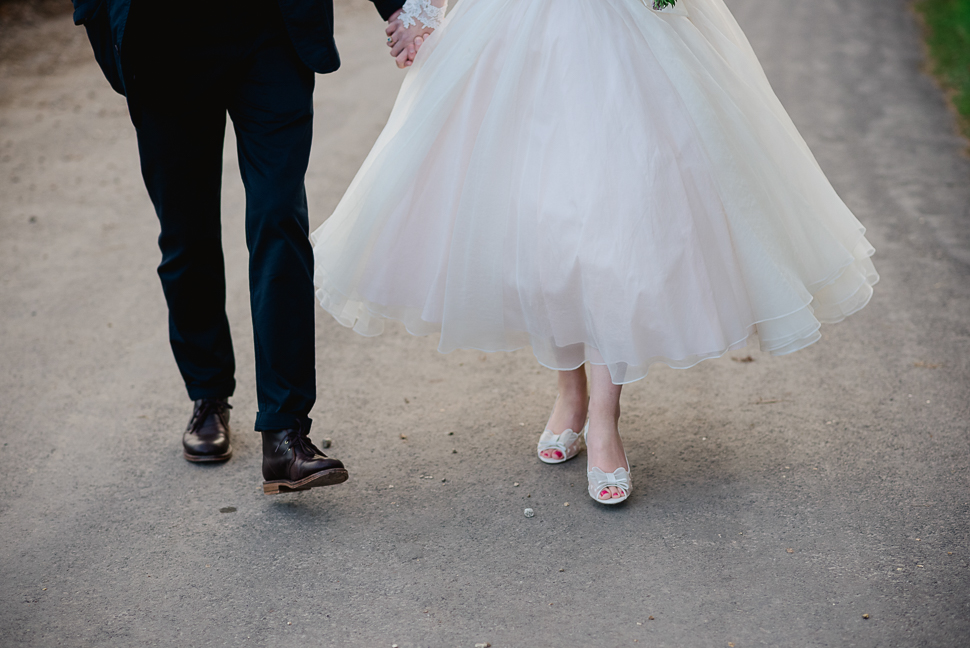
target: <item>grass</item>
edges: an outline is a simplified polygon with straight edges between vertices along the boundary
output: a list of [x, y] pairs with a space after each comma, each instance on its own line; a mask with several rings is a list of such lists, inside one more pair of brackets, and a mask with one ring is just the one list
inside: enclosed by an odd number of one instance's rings
[[970, 0], [918, 0], [914, 6], [923, 19], [927, 28], [926, 39], [932, 61], [932, 71], [947, 91], [960, 117], [960, 126], [965, 136], [970, 137]]

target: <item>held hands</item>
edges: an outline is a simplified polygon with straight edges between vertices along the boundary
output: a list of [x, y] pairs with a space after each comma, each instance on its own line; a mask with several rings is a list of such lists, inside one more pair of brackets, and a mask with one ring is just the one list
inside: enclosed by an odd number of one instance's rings
[[387, 46], [391, 49], [390, 56], [394, 58], [398, 68], [402, 69], [411, 66], [417, 53], [424, 39], [433, 31], [419, 23], [414, 24], [409, 28], [405, 28], [399, 17], [403, 10], [400, 10], [391, 16], [385, 31], [387, 35]]
[[399, 68], [410, 67], [423, 42], [434, 30], [440, 26], [447, 7], [447, 0], [407, 0], [403, 8], [391, 16], [386, 29], [387, 44], [391, 49], [391, 54]]

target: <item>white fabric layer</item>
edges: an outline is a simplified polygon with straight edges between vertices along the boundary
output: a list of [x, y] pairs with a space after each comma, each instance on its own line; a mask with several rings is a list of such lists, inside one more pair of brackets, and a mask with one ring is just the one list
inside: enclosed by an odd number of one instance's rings
[[682, 368], [745, 345], [756, 334], [762, 349], [781, 355], [816, 342], [821, 322], [837, 322], [865, 306], [878, 279], [863, 228], [834, 191], [770, 87], [758, 60], [722, 0], [679, 0], [675, 8], [657, 13], [638, 0], [460, 0], [441, 28], [428, 39], [407, 76], [388, 123], [333, 215], [312, 235], [318, 300], [338, 321], [364, 335], [380, 334], [384, 318], [400, 319], [413, 334], [440, 333], [439, 349], [510, 350], [530, 345], [543, 366], [570, 370], [587, 361], [607, 365], [616, 384], [642, 379], [654, 362]]

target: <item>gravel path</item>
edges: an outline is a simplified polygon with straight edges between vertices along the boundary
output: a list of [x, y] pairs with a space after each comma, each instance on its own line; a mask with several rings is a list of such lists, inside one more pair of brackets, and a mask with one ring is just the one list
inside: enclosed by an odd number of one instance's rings
[[[970, 166], [938, 90], [924, 72], [918, 30], [906, 0], [730, 0], [779, 95], [841, 194], [869, 229], [882, 279], [871, 306], [848, 322], [825, 329], [823, 342], [790, 357], [772, 358], [749, 349], [687, 371], [659, 370], [625, 390], [623, 428], [638, 490], [624, 507], [599, 508], [584, 493], [584, 458], [556, 468], [538, 464], [533, 447], [555, 395], [555, 375], [537, 366], [530, 353], [437, 355], [433, 339], [412, 338], [396, 326], [377, 339], [361, 339], [320, 313], [317, 323], [319, 386], [313, 436], [333, 438], [332, 453], [347, 462], [353, 478], [342, 486], [275, 498], [261, 494], [248, 303], [241, 189], [232, 139], [227, 143], [224, 202], [230, 312], [240, 370], [233, 414], [235, 456], [226, 466], [191, 465], [181, 457], [180, 436], [190, 408], [167, 345], [165, 306], [155, 273], [157, 225], [139, 174], [133, 133], [123, 100], [110, 91], [70, 16], [48, 18], [8, 34], [0, 67], [0, 470], [0, 645], [5, 646], [312, 646], [429, 648], [522, 647], [966, 646], [970, 632], [970, 405]], [[316, 137], [308, 182], [313, 226], [328, 215], [384, 123], [402, 77], [386, 57], [380, 20], [366, 2], [343, 0], [337, 21], [344, 68], [318, 80]]]

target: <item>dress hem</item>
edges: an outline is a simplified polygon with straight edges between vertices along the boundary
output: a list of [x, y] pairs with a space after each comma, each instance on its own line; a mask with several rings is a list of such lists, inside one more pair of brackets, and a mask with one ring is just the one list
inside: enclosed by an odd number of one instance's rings
[[[840, 317], [818, 319], [812, 306], [818, 292], [842, 279], [850, 269], [858, 266], [859, 258], [833, 272], [826, 282], [818, 284], [809, 302], [788, 313], [752, 322], [745, 327], [747, 331], [745, 336], [715, 351], [688, 355], [678, 360], [665, 356], [655, 356], [636, 365], [590, 360], [588, 350], [600, 351], [594, 346], [585, 342], [584, 360], [574, 366], [558, 367], [540, 357], [532, 343], [513, 345], [507, 347], [482, 345], [478, 346], [460, 344], [445, 346], [438, 342], [437, 351], [445, 355], [460, 349], [488, 353], [514, 352], [529, 347], [540, 366], [555, 371], [572, 371], [587, 363], [602, 366], [646, 367], [643, 371], [636, 371], [633, 379], [617, 381], [611, 372], [611, 381], [617, 385], [629, 384], [646, 378], [651, 367], [660, 363], [672, 369], [689, 369], [706, 360], [718, 359], [730, 352], [750, 346], [757, 337], [760, 349], [772, 355], [787, 355], [808, 347], [821, 339], [820, 325], [840, 322], [864, 308], [872, 298], [872, 287], [880, 280], [876, 272], [869, 273], [859, 269], [864, 282], [848, 297], [824, 305], [838, 308]], [[425, 337], [442, 331], [442, 324], [418, 318], [423, 327], [414, 326], [415, 322], [374, 308], [374, 302], [349, 297], [333, 287], [331, 282], [321, 280], [325, 272], [318, 264], [315, 271], [316, 296], [322, 307], [340, 324], [365, 337], [376, 337], [384, 332], [384, 320], [399, 321], [408, 333], [417, 337]], [[807, 310], [811, 311], [814, 324], [792, 335], [774, 340], [769, 346], [759, 335], [757, 326], [794, 316]], [[358, 315], [354, 318], [338, 316], [336, 312], [346, 311], [349, 304]], [[872, 255], [872, 249], [870, 245], [863, 259], [868, 260]], [[837, 307], [853, 302], [851, 309], [845, 310]], [[525, 331], [516, 331], [532, 339], [532, 335]], [[332, 286], [329, 291], [320, 286], [325, 283]], [[867, 293], [861, 301], [857, 299], [862, 292]]]

